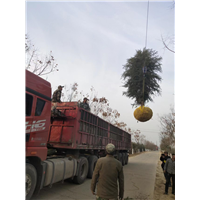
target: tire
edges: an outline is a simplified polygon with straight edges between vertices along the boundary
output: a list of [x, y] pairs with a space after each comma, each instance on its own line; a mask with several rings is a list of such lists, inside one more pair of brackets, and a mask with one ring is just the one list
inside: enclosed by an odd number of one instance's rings
[[125, 165], [126, 157], [125, 153], [122, 153], [122, 166], [124, 166]]
[[93, 174], [93, 172], [95, 168], [98, 158], [97, 156], [93, 155], [92, 155], [88, 157], [88, 164], [89, 164], [87, 177], [91, 179]]
[[128, 155], [129, 154], [125, 153], [125, 165], [129, 164], [128, 163]]
[[82, 158], [81, 156], [80, 161], [78, 165], [78, 175], [74, 177], [73, 182], [77, 184], [82, 184], [85, 180], [87, 176], [88, 172], [88, 162], [87, 158], [83, 157]]
[[119, 158], [118, 159], [121, 163], [122, 165], [122, 153], [119, 153]]
[[36, 186], [37, 178], [37, 173], [35, 167], [32, 165], [27, 163], [26, 166], [26, 200], [29, 200], [32, 196]]

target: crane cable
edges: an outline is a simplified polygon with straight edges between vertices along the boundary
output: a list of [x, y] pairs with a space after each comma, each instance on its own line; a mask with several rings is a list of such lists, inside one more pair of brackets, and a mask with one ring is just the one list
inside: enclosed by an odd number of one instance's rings
[[[144, 96], [145, 82], [145, 77], [146, 69], [145, 65], [146, 61], [146, 59], [145, 57], [143, 68], [143, 91], [142, 89], [143, 100], [141, 104], [141, 106], [144, 106]], [[143, 53], [145, 49], [146, 50], [147, 43], [147, 39], [148, 27], [148, 23], [149, 9], [149, 0], [148, 0], [147, 11], [146, 27], [146, 32], [145, 43], [145, 47], [143, 51]]]
[[149, 0], [148, 1], [147, 9], [147, 13], [146, 26], [146, 35], [145, 44], [145, 48], [146, 50], [147, 42], [147, 37], [148, 27], [148, 23], [149, 9]]

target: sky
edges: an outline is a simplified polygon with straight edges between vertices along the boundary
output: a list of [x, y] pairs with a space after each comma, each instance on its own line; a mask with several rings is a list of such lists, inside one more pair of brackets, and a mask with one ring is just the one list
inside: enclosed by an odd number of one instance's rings
[[[147, 122], [137, 122], [133, 115], [135, 108], [131, 106], [134, 101], [121, 94], [127, 89], [122, 87], [123, 83], [121, 76], [124, 71], [123, 67], [126, 63], [128, 59], [134, 56], [137, 50], [142, 50], [145, 46], [146, 30], [147, 8], [147, 1], [139, 2], [40, 2], [32, 2], [28, 1], [26, 4], [26, 22], [25, 31], [29, 36], [32, 42], [37, 48], [40, 53], [45, 55], [52, 51], [54, 57], [58, 66], [58, 71], [42, 77], [51, 83], [52, 87], [52, 92], [56, 89], [58, 85], [66, 85], [67, 87], [75, 82], [78, 82], [78, 90], [88, 94], [92, 85], [98, 93], [98, 97], [106, 97], [109, 101], [111, 108], [117, 109], [120, 114], [118, 121], [123, 121], [133, 130], [140, 130], [141, 134], [145, 135], [147, 140], [152, 141], [159, 146], [159, 133], [161, 129], [158, 117], [169, 113], [172, 106], [175, 106], [174, 71], [175, 73], [174, 58], [174, 53], [165, 49], [161, 39], [161, 34], [164, 38], [169, 37], [173, 37], [175, 33], [174, 12], [172, 1], [158, 2], [149, 2], [149, 10], [147, 40], [147, 44], [146, 48], [156, 50], [162, 58], [162, 74], [161, 72], [162, 81], [160, 85], [163, 95], [154, 97], [152, 102], [147, 103], [147, 106], [151, 108], [153, 112], [153, 118]], [[174, 49], [173, 45], [169, 46]]]

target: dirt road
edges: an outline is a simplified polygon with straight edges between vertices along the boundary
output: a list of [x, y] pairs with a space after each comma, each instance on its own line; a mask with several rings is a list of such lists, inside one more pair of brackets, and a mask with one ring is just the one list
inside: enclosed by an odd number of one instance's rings
[[[156, 170], [157, 164], [160, 154], [159, 152], [155, 151], [153, 152], [148, 152], [129, 158], [129, 164], [124, 166], [125, 185], [125, 189], [124, 198], [128, 197], [130, 198], [144, 200], [152, 200], [153, 198], [154, 186], [156, 174]], [[61, 183], [57, 183], [52, 186], [52, 188], [47, 187], [42, 189], [38, 196], [33, 196], [31, 200], [79, 200], [83, 199], [88, 200], [92, 200], [96, 198], [91, 194], [90, 187], [91, 179], [87, 179], [83, 184], [79, 185], [67, 182]]]

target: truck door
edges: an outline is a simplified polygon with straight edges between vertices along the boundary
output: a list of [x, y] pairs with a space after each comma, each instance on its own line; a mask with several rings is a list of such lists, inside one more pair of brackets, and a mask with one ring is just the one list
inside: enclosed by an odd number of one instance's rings
[[35, 96], [35, 106], [33, 119], [31, 129], [31, 131], [30, 146], [45, 147], [46, 147], [46, 144], [48, 136], [48, 131], [50, 123], [50, 105], [48, 104], [52, 103], [41, 97], [37, 96]]
[[33, 113], [33, 95], [29, 94], [31, 93], [26, 93], [26, 142], [28, 142], [30, 138], [31, 126], [32, 126], [33, 118], [32, 111]]

